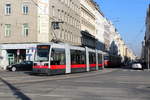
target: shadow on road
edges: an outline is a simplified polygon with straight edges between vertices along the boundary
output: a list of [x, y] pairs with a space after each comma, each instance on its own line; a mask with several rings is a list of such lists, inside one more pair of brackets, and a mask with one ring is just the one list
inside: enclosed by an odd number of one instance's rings
[[122, 69], [132, 69], [131, 66], [122, 66]]
[[13, 92], [14, 96], [16, 96], [17, 99], [24, 100], [32, 100], [27, 96], [14, 86], [6, 81], [4, 79], [0, 78], [1, 81], [9, 87], [12, 92]]

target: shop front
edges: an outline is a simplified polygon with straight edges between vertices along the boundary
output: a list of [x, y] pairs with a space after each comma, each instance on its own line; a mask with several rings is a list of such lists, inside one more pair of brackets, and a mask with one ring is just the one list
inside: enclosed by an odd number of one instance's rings
[[36, 49], [36, 44], [2, 44], [0, 50], [0, 65], [1, 69], [4, 69], [5, 70], [8, 65], [14, 64], [18, 63], [22, 61], [34, 61], [34, 54], [36, 50], [35, 47]]

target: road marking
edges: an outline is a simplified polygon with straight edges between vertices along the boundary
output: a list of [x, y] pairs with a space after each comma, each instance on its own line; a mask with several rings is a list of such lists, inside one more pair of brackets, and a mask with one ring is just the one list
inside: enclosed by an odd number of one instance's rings
[[122, 70], [126, 72], [127, 71], [133, 72], [137, 72], [135, 71], [140, 72], [144, 70], [138, 70], [128, 69], [124, 69]]
[[141, 82], [137, 81], [139, 82], [119, 82], [117, 83], [124, 84], [140, 84], [149, 85], [150, 83], [150, 82]]

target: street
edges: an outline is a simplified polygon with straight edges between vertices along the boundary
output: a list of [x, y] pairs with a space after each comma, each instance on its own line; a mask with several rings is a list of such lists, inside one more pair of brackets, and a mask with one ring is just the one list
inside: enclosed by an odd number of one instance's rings
[[146, 71], [126, 69], [121, 69], [118, 68], [114, 69], [106, 69], [98, 71], [92, 72], [80, 73], [72, 74], [60, 75], [50, 76], [38, 75], [40, 76], [31, 75], [30, 72], [8, 72], [4, 71], [0, 72], [0, 100], [150, 100], [150, 80], [149, 75], [150, 77], [150, 72]]

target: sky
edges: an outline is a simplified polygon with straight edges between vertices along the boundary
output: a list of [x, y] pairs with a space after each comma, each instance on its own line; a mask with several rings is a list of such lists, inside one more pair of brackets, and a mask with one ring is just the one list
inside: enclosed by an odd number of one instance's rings
[[99, 5], [101, 10], [104, 14], [107, 19], [108, 17], [108, 20], [112, 21], [113, 25], [114, 24], [118, 31], [121, 35], [122, 38], [131, 50], [138, 56], [142, 55], [141, 54], [142, 41], [144, 40], [145, 30], [145, 22], [147, 9], [149, 4], [150, 4], [150, 0], [95, 0]]

